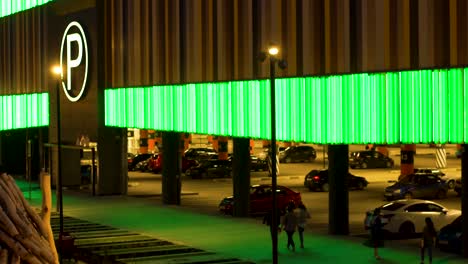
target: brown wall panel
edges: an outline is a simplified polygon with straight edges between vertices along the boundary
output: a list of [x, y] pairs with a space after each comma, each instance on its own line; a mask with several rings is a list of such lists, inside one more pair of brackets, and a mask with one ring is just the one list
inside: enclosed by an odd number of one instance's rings
[[[311, 75], [359, 71], [375, 71], [404, 69], [419, 67], [439, 67], [468, 65], [468, 25], [466, 0], [384, 0], [380, 1], [364, 0], [234, 0], [230, 1], [218, 0], [103, 0], [105, 20], [103, 62], [105, 69], [102, 77], [106, 87], [137, 86], [170, 83], [262, 78], [269, 77], [269, 64], [257, 61], [257, 55], [271, 44], [280, 44], [282, 58], [287, 60], [289, 67], [283, 71], [278, 70], [278, 75], [290, 76]], [[46, 84], [51, 75], [48, 71], [47, 46], [54, 41], [48, 39], [47, 5], [12, 16], [0, 19], [0, 94], [29, 93], [49, 90]]]

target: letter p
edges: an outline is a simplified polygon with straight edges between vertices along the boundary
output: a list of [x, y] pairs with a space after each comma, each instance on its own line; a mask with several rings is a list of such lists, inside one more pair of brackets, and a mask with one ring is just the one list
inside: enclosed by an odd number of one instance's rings
[[[67, 35], [67, 90], [71, 90], [71, 69], [77, 67], [81, 64], [83, 52], [83, 47], [82, 40], [81, 36], [77, 33], [75, 33]], [[78, 56], [74, 59], [71, 58], [71, 43], [73, 42], [77, 42], [78, 46]]]

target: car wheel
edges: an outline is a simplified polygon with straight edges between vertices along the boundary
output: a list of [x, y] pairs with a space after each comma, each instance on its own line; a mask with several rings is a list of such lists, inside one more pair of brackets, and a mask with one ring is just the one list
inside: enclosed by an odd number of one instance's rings
[[399, 233], [405, 235], [411, 235], [415, 233], [415, 228], [413, 223], [409, 222], [405, 222], [400, 226], [399, 231]]
[[357, 184], [357, 189], [359, 190], [363, 190], [364, 188], [364, 183], [361, 181], [360, 180]]
[[285, 158], [284, 162], [285, 160], [285, 163], [291, 163], [292, 161], [292, 159], [288, 157], [289, 158]]
[[392, 168], [393, 167], [393, 163], [389, 161], [388, 161], [386, 165], [387, 168]]
[[357, 167], [353, 165], [350, 166], [351, 169], [355, 169]]
[[439, 190], [436, 195], [436, 196], [437, 199], [441, 199], [446, 198], [446, 194], [447, 195], [446, 191], [442, 190]]
[[310, 158], [309, 156], [309, 162], [311, 162], [311, 163], [315, 161], [315, 159], [312, 155]]
[[324, 183], [321, 188], [322, 191], [324, 192], [328, 192], [329, 190], [329, 184], [328, 183]]
[[449, 180], [448, 183], [448, 188], [450, 189], [454, 189], [455, 185], [455, 184], [454, 180]]
[[361, 165], [362, 170], [363, 169], [367, 169], [368, 167], [367, 163], [365, 162], [364, 161]]
[[206, 172], [202, 172], [204, 173], [201, 173], [200, 178], [203, 179], [207, 177], [207, 173]]
[[413, 194], [410, 192], [409, 192], [405, 194], [404, 197], [406, 199], [413, 199]]

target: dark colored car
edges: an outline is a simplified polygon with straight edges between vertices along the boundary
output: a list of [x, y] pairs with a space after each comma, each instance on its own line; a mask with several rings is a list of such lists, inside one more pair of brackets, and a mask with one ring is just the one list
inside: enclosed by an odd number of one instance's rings
[[232, 162], [229, 160], [224, 160], [210, 159], [208, 160], [201, 160], [198, 165], [190, 168], [185, 172], [185, 175], [194, 179], [213, 178], [231, 177], [232, 167]]
[[[160, 173], [162, 172], [163, 160], [163, 156], [161, 152], [159, 154], [152, 157], [148, 162], [148, 170], [154, 173]], [[181, 170], [185, 173], [189, 168], [199, 165], [197, 160], [188, 159], [184, 157], [182, 157], [182, 166]]]
[[136, 165], [140, 162], [148, 159], [152, 157], [150, 156], [154, 155], [150, 153], [146, 153], [144, 154], [139, 154], [135, 155], [132, 159], [132, 161], [129, 165], [128, 163], [128, 170], [131, 171], [135, 170]]
[[266, 160], [263, 160], [256, 156], [252, 155], [250, 157], [251, 162], [250, 166], [252, 166], [249, 168], [253, 171], [267, 171], [268, 169], [268, 164]]
[[[153, 158], [154, 157], [150, 157], [149, 159], [141, 161], [135, 166], [134, 171], [138, 171], [145, 172], [150, 171], [150, 170], [149, 166], [151, 161]], [[154, 155], [157, 157], [157, 154]]]
[[442, 250], [448, 250], [446, 251], [461, 253], [462, 249], [462, 216], [460, 216], [451, 223], [441, 228], [438, 234], [437, 239], [437, 246]]
[[215, 155], [217, 156], [218, 155], [217, 151], [211, 148], [188, 148], [184, 153], [184, 157], [188, 159], [200, 160], [203, 159], [209, 159]]
[[462, 183], [461, 178], [459, 178], [455, 180], [454, 190], [457, 194], [459, 196], [463, 195], [462, 194]]
[[358, 168], [366, 169], [367, 168], [392, 168], [394, 165], [394, 161], [390, 157], [386, 156], [379, 152], [375, 151], [360, 151], [356, 152], [352, 152], [350, 156], [349, 162], [349, 166], [353, 169]]
[[292, 146], [287, 148], [279, 154], [279, 159], [281, 163], [303, 162], [313, 162], [316, 158], [316, 153], [315, 149], [311, 146]]
[[448, 186], [445, 180], [441, 179], [439, 175], [428, 173], [418, 173], [414, 174], [406, 175], [394, 184], [386, 188], [385, 189], [384, 197], [388, 200], [401, 199], [426, 198], [436, 198], [440, 199], [446, 197], [448, 190]]
[[[448, 188], [450, 189], [454, 189], [455, 185], [455, 178], [448, 176], [443, 172], [439, 169], [435, 168], [414, 168], [414, 173], [431, 173], [437, 175], [447, 182]], [[404, 175], [400, 175], [401, 178]]]
[[[255, 215], [264, 214], [271, 210], [272, 206], [272, 185], [263, 184], [261, 185], [255, 185], [251, 186], [250, 191], [250, 214]], [[284, 213], [287, 206], [290, 202], [294, 203], [296, 207], [301, 203], [301, 194], [290, 189], [284, 186], [277, 186], [277, 204], [282, 213]], [[220, 204], [219, 207], [220, 212], [231, 215], [233, 214], [233, 208], [235, 205], [233, 196], [230, 196], [223, 199]]]
[[[305, 177], [304, 181], [304, 185], [310, 189], [308, 190], [316, 190], [314, 191], [320, 190], [325, 192], [329, 191], [329, 183], [328, 170], [311, 170]], [[368, 181], [364, 177], [358, 176], [348, 173], [347, 182], [348, 188], [351, 189], [363, 190], [368, 185]]]
[[127, 158], [128, 166], [130, 166], [132, 162], [134, 157], [135, 157], [135, 154], [131, 153], [127, 153]]

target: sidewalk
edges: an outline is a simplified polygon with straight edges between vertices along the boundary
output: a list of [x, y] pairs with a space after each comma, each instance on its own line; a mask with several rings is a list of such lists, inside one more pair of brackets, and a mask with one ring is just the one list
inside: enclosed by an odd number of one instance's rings
[[[235, 218], [228, 216], [208, 215], [175, 206], [164, 205], [158, 200], [141, 199], [121, 196], [99, 196], [93, 197], [89, 195], [71, 191], [64, 191], [64, 215], [137, 232], [173, 242], [180, 243], [229, 256], [252, 261], [256, 263], [271, 263], [271, 242], [268, 228], [249, 218]], [[279, 263], [338, 263], [419, 263], [419, 248], [402, 248], [397, 241], [388, 241], [385, 248], [379, 250], [383, 260], [378, 261], [373, 258], [373, 249], [363, 246], [364, 238], [344, 236], [327, 236], [310, 233], [305, 234], [305, 249], [297, 248], [296, 252], [291, 252], [286, 249], [286, 235], [283, 231], [279, 236]], [[440, 252], [436, 249], [433, 263], [455, 264], [467, 262], [459, 256]], [[41, 206], [41, 194], [36, 184], [32, 189], [30, 203], [34, 206]], [[26, 198], [30, 198], [27, 183], [18, 182]], [[298, 244], [297, 233], [295, 239]]]

